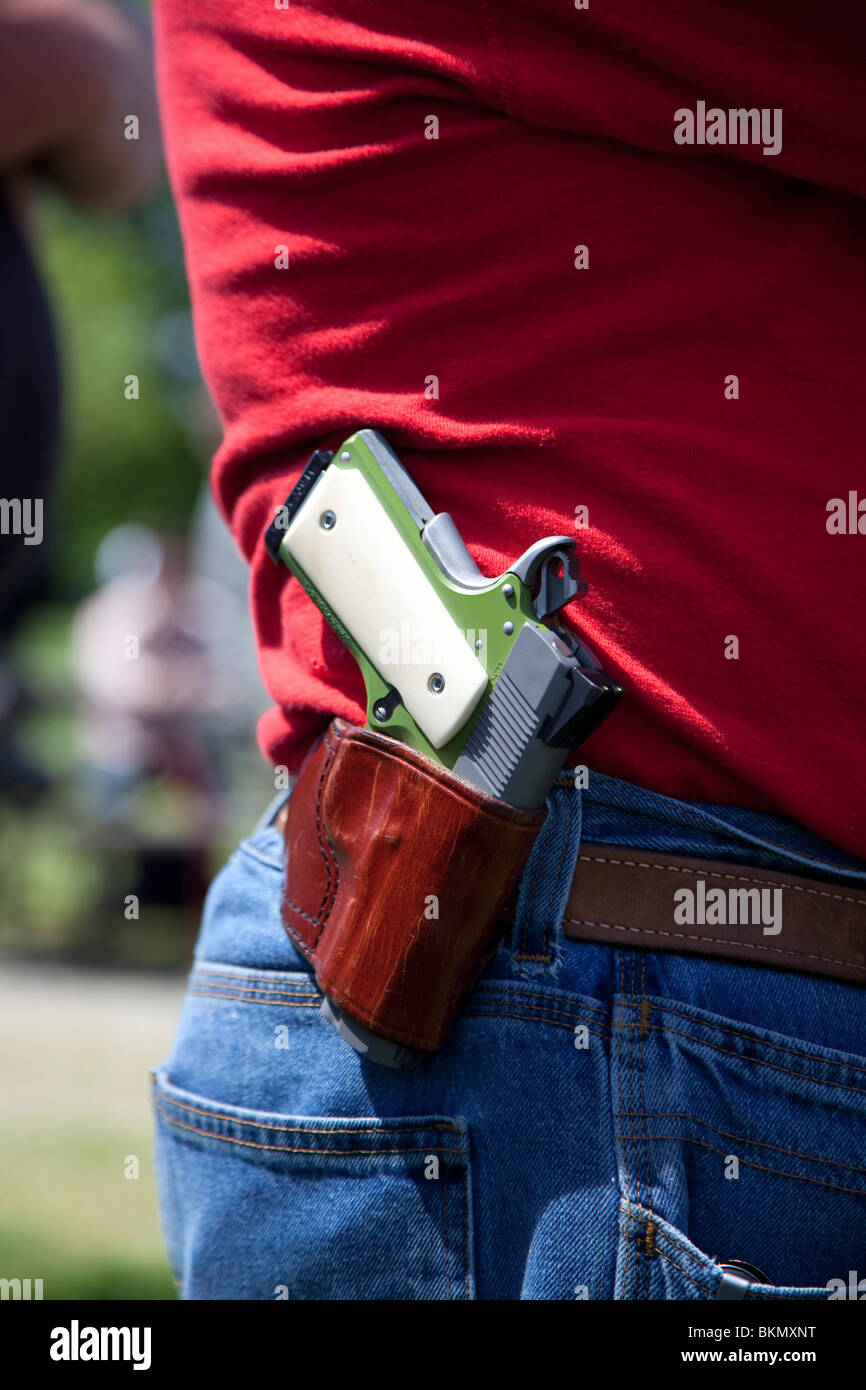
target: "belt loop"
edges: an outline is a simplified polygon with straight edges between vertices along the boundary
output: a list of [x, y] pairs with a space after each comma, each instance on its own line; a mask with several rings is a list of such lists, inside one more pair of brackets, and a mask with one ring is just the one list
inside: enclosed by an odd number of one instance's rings
[[551, 788], [546, 801], [547, 815], [527, 861], [520, 882], [514, 923], [509, 950], [512, 970], [519, 976], [558, 975], [563, 955], [562, 921], [571, 888], [581, 843], [582, 809], [581, 791], [573, 782], [561, 779]]

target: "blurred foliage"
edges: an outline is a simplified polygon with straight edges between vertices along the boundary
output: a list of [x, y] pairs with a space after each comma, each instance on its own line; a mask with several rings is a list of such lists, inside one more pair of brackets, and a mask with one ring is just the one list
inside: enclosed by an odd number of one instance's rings
[[[64, 400], [64, 449], [52, 534], [58, 544], [52, 557], [59, 593], [78, 597], [91, 586], [93, 553], [107, 530], [121, 522], [138, 521], [164, 530], [185, 526], [205, 472], [193, 435], [201, 396], [179, 234], [173, 206], [166, 189], [144, 209], [124, 216], [93, 216], [49, 195], [40, 206], [37, 255], [53, 306], [60, 342]], [[139, 377], [139, 399], [125, 399], [125, 377]]]
[[[15, 645], [15, 663], [17, 671], [27, 684], [39, 690], [45, 699], [54, 700], [69, 698], [73, 679], [69, 641], [70, 610], [68, 605], [56, 604], [42, 604], [30, 614], [21, 638]], [[52, 758], [61, 750], [52, 749]]]

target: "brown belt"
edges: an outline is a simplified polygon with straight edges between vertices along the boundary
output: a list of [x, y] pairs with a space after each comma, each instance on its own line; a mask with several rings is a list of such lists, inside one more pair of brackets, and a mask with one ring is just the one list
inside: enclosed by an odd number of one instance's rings
[[[743, 865], [619, 847], [583, 844], [562, 921], [567, 938], [644, 949], [675, 951], [806, 972], [866, 984], [866, 892], [841, 885]], [[276, 820], [281, 831], [285, 823], [285, 806]]]
[[583, 844], [563, 919], [563, 931], [569, 938], [645, 949], [678, 951], [807, 972], [866, 984], [866, 893], [843, 885], [747, 866], [620, 847]]

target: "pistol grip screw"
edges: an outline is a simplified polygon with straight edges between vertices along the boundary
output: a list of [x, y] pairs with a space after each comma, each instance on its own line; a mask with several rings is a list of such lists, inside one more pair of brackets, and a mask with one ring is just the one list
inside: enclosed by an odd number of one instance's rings
[[333, 529], [336, 523], [336, 515], [332, 510], [327, 510], [321, 514], [319, 521], [320, 527], [325, 530]]

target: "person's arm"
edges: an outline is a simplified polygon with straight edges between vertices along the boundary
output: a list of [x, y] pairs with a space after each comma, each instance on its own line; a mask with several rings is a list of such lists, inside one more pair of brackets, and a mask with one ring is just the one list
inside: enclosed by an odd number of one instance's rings
[[[102, 0], [0, 0], [0, 177], [32, 170], [45, 176], [78, 201], [97, 208], [129, 205], [144, 191], [159, 163], [159, 141], [148, 35], [128, 16]], [[124, 121], [130, 114], [139, 117], [138, 139], [125, 138]]]

